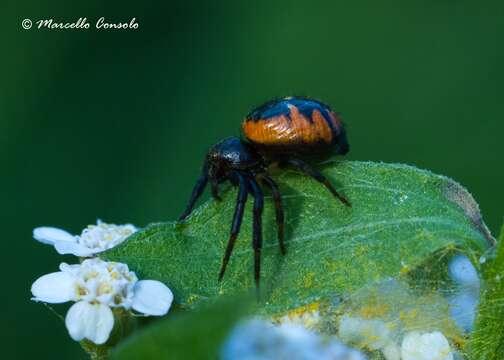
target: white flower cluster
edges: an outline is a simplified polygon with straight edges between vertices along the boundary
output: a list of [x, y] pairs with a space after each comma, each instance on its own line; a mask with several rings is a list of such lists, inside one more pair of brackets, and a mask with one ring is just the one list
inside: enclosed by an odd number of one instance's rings
[[[134, 310], [145, 315], [161, 316], [167, 313], [173, 300], [173, 295], [168, 287], [159, 281], [149, 280], [139, 280], [134, 272], [130, 271], [126, 264], [104, 261], [98, 258], [89, 258], [79, 264], [69, 265], [65, 263], [60, 264], [60, 271], [45, 275], [37, 279], [31, 287], [34, 301], [53, 303], [76, 302], [70, 308], [66, 316], [65, 323], [71, 337], [77, 341], [87, 339], [97, 344], [102, 344], [106, 342], [114, 326], [114, 309]], [[37, 240], [54, 245], [59, 253], [70, 253], [80, 256], [88, 256], [111, 248], [124, 241], [126, 237], [137, 230], [133, 225], [111, 225], [98, 221], [97, 225], [89, 225], [80, 236], [73, 236], [65, 231], [55, 228], [44, 227], [35, 229], [34, 236]]]
[[359, 351], [349, 347], [334, 339], [328, 340], [298, 324], [288, 323], [277, 326], [267, 321], [254, 319], [238, 325], [230, 334], [221, 351], [221, 359], [226, 360], [275, 360], [279, 359], [294, 360], [367, 360], [366, 356]]
[[53, 245], [59, 254], [70, 254], [82, 257], [88, 257], [112, 248], [120, 244], [129, 236], [138, 230], [136, 227], [130, 224], [120, 225], [108, 224], [98, 220], [96, 225], [90, 225], [82, 231], [81, 235], [73, 235], [62, 229], [51, 227], [39, 227], [34, 229], [33, 234], [35, 239], [46, 244]]
[[391, 325], [377, 319], [363, 319], [359, 317], [351, 317], [346, 315], [341, 318], [339, 329], [339, 337], [343, 342], [353, 344], [360, 348], [365, 348], [372, 351], [378, 350], [381, 351], [386, 360], [453, 360], [453, 353], [449, 343], [445, 336], [439, 331], [421, 333], [423, 332], [412, 331], [405, 334], [403, 338], [400, 347], [392, 335]]

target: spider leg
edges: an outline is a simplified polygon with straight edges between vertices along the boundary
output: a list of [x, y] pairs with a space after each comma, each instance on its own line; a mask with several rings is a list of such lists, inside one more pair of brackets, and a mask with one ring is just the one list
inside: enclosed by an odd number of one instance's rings
[[264, 198], [262, 190], [254, 179], [249, 179], [249, 183], [254, 197], [253, 216], [253, 238], [254, 260], [254, 278], [255, 280], [257, 293], [259, 294], [260, 274], [261, 260], [262, 238], [262, 215], [264, 204]]
[[208, 181], [208, 175], [204, 174], [200, 176], [200, 177], [197, 181], [192, 191], [192, 193], [189, 201], [183, 214], [179, 217], [179, 221], [183, 220], [191, 213], [196, 202], [199, 197], [200, 197], [204, 190]]
[[281, 253], [284, 255], [286, 254], [286, 249], [284, 241], [284, 213], [282, 203], [281, 194], [278, 187], [276, 183], [273, 179], [266, 175], [262, 175], [261, 178], [265, 184], [269, 187], [272, 193], [274, 199], [276, 214], [276, 220], [278, 232], [278, 239]]
[[235, 174], [238, 179], [239, 188], [237, 198], [233, 219], [232, 224], [230, 237], [226, 248], [221, 267], [219, 275], [219, 281], [221, 281], [223, 277], [235, 243], [237, 237], [239, 233], [244, 211], [244, 210], [248, 195], [248, 190], [247, 183], [243, 176], [236, 172]]
[[317, 170], [313, 168], [309, 165], [301, 160], [297, 159], [288, 159], [281, 162], [279, 166], [291, 166], [314, 178], [316, 180], [323, 184], [328, 190], [344, 204], [349, 207], [351, 207], [350, 202], [344, 197], [338, 193], [331, 183], [327, 180], [325, 176]]

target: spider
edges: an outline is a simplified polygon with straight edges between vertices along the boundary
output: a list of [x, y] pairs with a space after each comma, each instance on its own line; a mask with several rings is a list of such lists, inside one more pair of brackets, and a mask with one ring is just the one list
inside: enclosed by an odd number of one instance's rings
[[212, 196], [217, 200], [221, 199], [219, 195], [219, 184], [229, 180], [233, 186], [238, 186], [237, 199], [232, 222], [230, 235], [224, 255], [218, 279], [222, 280], [240, 230], [246, 202], [249, 194], [254, 197], [253, 212], [254, 279], [259, 290], [261, 259], [262, 237], [262, 217], [264, 198], [260, 183], [271, 190], [275, 205], [279, 247], [282, 254], [287, 254], [284, 239], [284, 214], [280, 192], [277, 184], [268, 174], [268, 167], [273, 164], [277, 164], [279, 168], [294, 168], [312, 177], [323, 185], [346, 206], [351, 207], [350, 202], [340, 195], [324, 175], [309, 165], [305, 160], [337, 154], [345, 155], [349, 150], [345, 129], [338, 114], [334, 112], [325, 104], [313, 99], [302, 97], [287, 97], [269, 101], [250, 112], [242, 123], [242, 139], [235, 137], [226, 138], [209, 149], [204, 162], [201, 175], [195, 185], [185, 210], [179, 220], [184, 220], [192, 211], [197, 200], [203, 192], [207, 184], [210, 183]]

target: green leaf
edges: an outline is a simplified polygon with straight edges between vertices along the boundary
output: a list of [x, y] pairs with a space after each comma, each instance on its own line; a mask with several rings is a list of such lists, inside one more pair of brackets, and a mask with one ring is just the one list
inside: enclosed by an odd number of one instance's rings
[[184, 360], [188, 359], [197, 360], [217, 359], [220, 346], [233, 326], [249, 307], [249, 302], [240, 298], [219, 302], [190, 313], [180, 313], [176, 315], [170, 315], [139, 331], [118, 346], [112, 353], [111, 359], [122, 360], [150, 360], [168, 359], [179, 360]]
[[503, 224], [497, 248], [493, 253], [497, 253], [494, 259], [488, 259], [483, 273], [484, 285], [474, 331], [469, 346], [470, 359], [475, 360], [500, 360], [504, 359], [504, 226]]
[[[263, 301], [262, 313], [280, 314], [303, 305], [355, 291], [370, 282], [397, 276], [406, 273], [427, 261], [432, 256], [446, 249], [462, 251], [474, 262], [494, 241], [483, 222], [477, 205], [470, 194], [453, 180], [405, 165], [364, 162], [339, 162], [332, 161], [321, 164], [321, 170], [352, 203], [352, 208], [345, 207], [317, 182], [303, 175], [291, 171], [274, 174], [283, 194], [286, 222], [287, 256], [282, 256], [278, 250], [274, 209], [271, 198], [267, 198], [264, 216], [264, 239], [262, 269]], [[253, 288], [253, 253], [251, 245], [251, 204], [247, 206], [241, 232], [223, 282], [219, 284], [217, 277], [229, 233], [236, 195], [235, 188], [224, 191], [222, 202], [209, 201], [195, 211], [185, 224], [172, 222], [154, 224], [135, 234], [124, 244], [103, 255], [108, 259], [127, 263], [141, 278], [163, 280], [174, 292], [176, 302], [183, 307], [195, 307], [201, 302], [226, 294], [232, 294]]]

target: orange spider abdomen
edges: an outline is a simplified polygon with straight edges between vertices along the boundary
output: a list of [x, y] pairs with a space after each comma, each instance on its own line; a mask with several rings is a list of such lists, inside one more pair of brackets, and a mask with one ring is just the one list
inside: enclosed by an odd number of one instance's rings
[[289, 97], [267, 103], [251, 112], [245, 119], [242, 125], [243, 135], [247, 140], [260, 148], [283, 152], [313, 152], [328, 151], [338, 145], [338, 153], [343, 154], [349, 151], [343, 125], [338, 115], [331, 110], [327, 105], [311, 99], [296, 97]]

